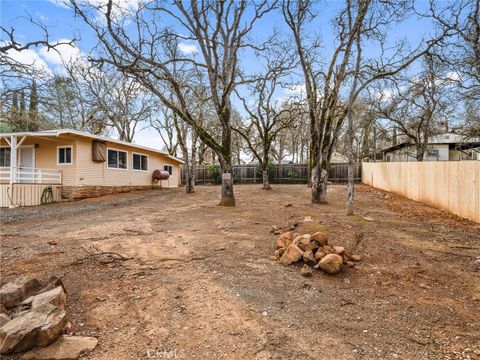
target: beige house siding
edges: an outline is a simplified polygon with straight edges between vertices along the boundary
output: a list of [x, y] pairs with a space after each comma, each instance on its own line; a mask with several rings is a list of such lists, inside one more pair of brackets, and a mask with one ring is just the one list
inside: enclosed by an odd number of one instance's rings
[[[172, 174], [168, 180], [160, 182], [162, 187], [178, 187], [180, 171], [178, 162], [164, 155], [133, 147], [107, 142], [107, 148], [127, 151], [127, 170], [119, 169], [109, 169], [106, 161], [102, 163], [92, 162], [92, 139], [73, 136], [65, 136], [61, 138], [57, 137], [46, 139], [35, 137], [27, 138], [21, 145], [39, 145], [35, 150], [35, 168], [62, 171], [62, 185], [67, 186], [142, 186], [151, 185], [151, 174], [156, 169], [163, 170], [164, 165], [173, 165]], [[72, 146], [73, 165], [57, 165], [57, 146]], [[148, 155], [148, 171], [133, 170], [133, 153]], [[8, 145], [3, 140], [0, 145]]]
[[[156, 169], [163, 170], [163, 166], [168, 164], [173, 166], [173, 172], [168, 181], [162, 181], [162, 187], [177, 187], [179, 184], [179, 176], [178, 162], [176, 166], [173, 161], [169, 162], [169, 158], [160, 154], [118, 144], [107, 143], [107, 149], [113, 149], [127, 152], [127, 169], [114, 169], [108, 168], [108, 162], [98, 163], [92, 161], [92, 141], [80, 139], [77, 142], [77, 154], [76, 158], [78, 171], [77, 172], [77, 181], [76, 185], [118, 186], [145, 185], [151, 185], [151, 178], [152, 172]], [[148, 171], [133, 170], [133, 154], [148, 155]]]
[[[76, 166], [75, 162], [71, 165], [57, 165], [57, 146], [66, 146], [73, 145], [73, 153], [75, 157], [75, 139], [61, 138], [55, 138], [50, 140], [39, 138], [26, 138], [20, 147], [37, 145], [34, 150], [35, 154], [35, 168], [46, 170], [60, 171], [62, 174], [62, 182], [65, 184], [74, 184], [76, 177]], [[3, 139], [0, 145], [3, 146], [9, 146]]]

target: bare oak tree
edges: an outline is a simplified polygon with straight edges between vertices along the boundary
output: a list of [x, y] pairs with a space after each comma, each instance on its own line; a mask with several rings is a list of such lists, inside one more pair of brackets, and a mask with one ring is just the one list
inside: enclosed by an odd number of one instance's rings
[[[139, 8], [134, 12], [123, 17], [116, 16], [114, 0], [109, 0], [105, 6], [89, 6], [77, 0], [69, 1], [77, 14], [95, 32], [104, 55], [95, 56], [92, 60], [100, 64], [105, 63], [112, 64], [122, 71], [134, 76], [178, 116], [192, 127], [201, 140], [217, 154], [221, 165], [222, 173], [232, 173], [232, 163], [231, 140], [232, 135], [231, 122], [232, 111], [231, 96], [238, 83], [239, 52], [251, 46], [247, 37], [257, 21], [274, 7], [274, 3], [264, 0], [257, 2], [229, 0], [225, 1], [208, 0], [200, 2], [175, 0], [170, 3], [162, 1], [151, 1], [139, 4]], [[174, 63], [180, 69], [193, 69], [204, 74], [208, 87], [210, 100], [215, 108], [216, 120], [221, 128], [221, 139], [217, 140], [215, 134], [201, 125], [190, 111], [185, 94], [189, 90], [185, 83], [180, 84], [172, 70]], [[172, 59], [164, 50], [164, 44], [170, 42], [172, 38], [195, 43], [198, 52]], [[235, 202], [232, 180], [222, 176], [222, 184], [220, 205], [233, 206]], [[165, 95], [165, 87], [174, 93], [174, 101]], [[103, 21], [98, 21], [98, 13], [102, 13]], [[171, 25], [160, 26], [167, 23]]]
[[240, 127], [233, 129], [243, 137], [250, 151], [259, 163], [262, 174], [262, 189], [271, 190], [268, 175], [268, 166], [271, 159], [271, 150], [279, 132], [290, 127], [295, 118], [300, 117], [301, 107], [298, 102], [285, 100], [277, 100], [277, 93], [282, 86], [284, 78], [293, 70], [295, 60], [286, 47], [278, 45], [271, 48], [258, 57], [263, 60], [265, 68], [263, 72], [249, 81], [248, 100], [237, 91], [237, 95], [240, 99], [247, 114], [247, 121]]

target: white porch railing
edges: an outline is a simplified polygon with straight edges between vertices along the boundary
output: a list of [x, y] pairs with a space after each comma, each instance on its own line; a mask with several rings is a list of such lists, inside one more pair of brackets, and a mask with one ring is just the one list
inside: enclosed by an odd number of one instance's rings
[[[56, 170], [52, 169], [24, 168], [17, 168], [13, 171], [15, 171], [14, 183], [24, 183], [47, 184], [62, 184], [62, 175], [61, 171]], [[0, 183], [6, 183], [10, 182], [10, 167], [0, 167]]]

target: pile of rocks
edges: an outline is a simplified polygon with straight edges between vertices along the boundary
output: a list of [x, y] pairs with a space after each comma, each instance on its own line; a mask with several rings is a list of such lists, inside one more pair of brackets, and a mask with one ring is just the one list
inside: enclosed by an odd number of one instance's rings
[[301, 270], [301, 274], [305, 276], [312, 276], [314, 269], [319, 269], [329, 274], [338, 274], [343, 270], [343, 266], [354, 267], [355, 262], [361, 261], [361, 255], [349, 255], [344, 247], [329, 244], [327, 237], [324, 233], [320, 232], [313, 234], [298, 234], [291, 231], [280, 234], [275, 243], [276, 250], [271, 257], [272, 260], [279, 261], [284, 265], [289, 265], [296, 262], [303, 261], [304, 264]]
[[73, 359], [79, 356], [84, 350], [92, 350], [97, 345], [97, 339], [69, 336], [60, 336], [71, 327], [65, 309], [67, 295], [61, 280], [55, 277], [50, 278], [48, 282], [43, 285], [35, 278], [21, 277], [0, 287], [0, 354], [15, 353], [28, 351], [23, 355], [21, 359], [39, 359], [52, 358]]

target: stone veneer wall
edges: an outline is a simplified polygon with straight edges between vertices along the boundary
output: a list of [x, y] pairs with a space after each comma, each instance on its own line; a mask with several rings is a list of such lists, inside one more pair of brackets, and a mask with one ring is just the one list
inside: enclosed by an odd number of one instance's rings
[[77, 200], [86, 198], [95, 197], [111, 194], [118, 193], [123, 193], [132, 191], [152, 189], [151, 188], [160, 189], [160, 187], [156, 185], [152, 187], [151, 185], [145, 185], [143, 186], [62, 186], [61, 193], [62, 199], [67, 200]]

